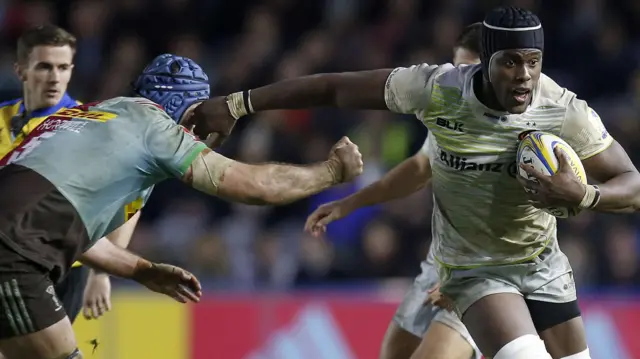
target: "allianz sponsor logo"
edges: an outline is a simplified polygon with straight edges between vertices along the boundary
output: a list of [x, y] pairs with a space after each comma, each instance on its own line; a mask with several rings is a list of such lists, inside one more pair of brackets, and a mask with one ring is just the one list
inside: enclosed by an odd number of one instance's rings
[[339, 327], [334, 320], [330, 310], [319, 304], [312, 304], [302, 308], [294, 320], [284, 328], [273, 333], [265, 342], [262, 347], [246, 356], [244, 359], [298, 359], [302, 358], [327, 359], [357, 359], [343, 336]]
[[488, 172], [493, 173], [506, 173], [515, 179], [517, 172], [517, 165], [515, 161], [510, 163], [502, 162], [496, 162], [494, 156], [478, 156], [472, 159], [465, 156], [462, 156], [450, 153], [441, 149], [438, 149], [438, 158], [443, 164], [455, 170], [462, 171]]

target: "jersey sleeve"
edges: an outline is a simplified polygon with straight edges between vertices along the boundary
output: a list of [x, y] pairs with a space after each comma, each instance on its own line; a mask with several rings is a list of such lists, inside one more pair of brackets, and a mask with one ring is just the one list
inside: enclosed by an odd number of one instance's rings
[[144, 141], [146, 150], [152, 164], [160, 174], [169, 177], [182, 177], [190, 166], [198, 154], [204, 150], [207, 146], [203, 143], [199, 141], [183, 127], [177, 124], [163, 111], [152, 105], [141, 105], [146, 107], [146, 113], [150, 120], [150, 124], [144, 134]]
[[585, 101], [574, 98], [569, 103], [562, 128], [559, 136], [566, 141], [574, 150], [582, 160], [592, 157], [605, 150], [613, 143], [613, 139], [606, 129], [599, 116]]
[[405, 114], [414, 114], [428, 105], [433, 85], [433, 76], [437, 71], [440, 66], [436, 65], [428, 65], [427, 63], [408, 67], [399, 67], [394, 69], [388, 77], [385, 86], [384, 96], [387, 107], [393, 112]]

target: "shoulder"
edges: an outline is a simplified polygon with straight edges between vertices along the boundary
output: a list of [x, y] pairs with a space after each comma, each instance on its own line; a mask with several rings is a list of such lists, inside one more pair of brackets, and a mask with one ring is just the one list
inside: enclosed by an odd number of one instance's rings
[[17, 104], [22, 101], [22, 98], [18, 98], [10, 100], [1, 102], [0, 103], [0, 108], [7, 107], [9, 107]]
[[577, 105], [581, 105], [580, 102], [584, 103], [586, 106], [586, 102], [578, 99], [575, 93], [559, 85], [552, 79], [544, 74], [541, 74], [538, 87], [538, 92], [536, 101], [537, 107], [554, 107], [568, 110]]
[[438, 86], [445, 87], [460, 88], [464, 87], [466, 83], [472, 79], [474, 74], [480, 69], [480, 65], [462, 65], [454, 66], [451, 64], [447, 64], [446, 68], [444, 64], [435, 75], [436, 76], [435, 81]]
[[387, 81], [388, 86], [393, 80], [399, 79], [403, 82], [410, 82], [426, 86], [429, 80], [440, 76], [450, 71], [454, 71], [458, 68], [449, 63], [437, 65], [439, 64], [432, 65], [425, 63], [417, 64], [407, 67], [398, 67], [392, 70]]
[[[139, 97], [117, 97], [96, 104], [95, 107], [102, 110], [115, 112], [121, 115], [131, 115], [135, 117], [135, 119], [147, 119], [147, 117], [162, 119], [166, 119], [173, 121], [166, 113], [161, 106], [147, 99]], [[145, 117], [140, 118], [141, 115]]]
[[12, 117], [18, 114], [22, 100], [22, 98], [12, 99], [14, 100], [5, 101], [0, 103], [0, 118]]
[[425, 63], [404, 67], [400, 67], [393, 69], [387, 79], [385, 86], [385, 101], [389, 109], [394, 112], [403, 113], [414, 113], [427, 106], [434, 86], [434, 82], [449, 72], [456, 69], [452, 64], [430, 65]]

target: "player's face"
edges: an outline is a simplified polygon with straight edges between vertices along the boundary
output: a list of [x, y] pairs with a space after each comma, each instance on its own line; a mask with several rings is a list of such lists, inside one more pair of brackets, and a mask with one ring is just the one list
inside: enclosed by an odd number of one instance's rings
[[17, 65], [18, 74], [23, 82], [25, 93], [25, 97], [27, 97], [32, 110], [53, 106], [59, 102], [66, 91], [69, 82], [71, 78], [73, 67], [73, 50], [68, 46], [35, 46], [30, 54], [27, 63]]
[[463, 64], [471, 65], [472, 64], [476, 64], [480, 63], [480, 59], [478, 54], [474, 52], [463, 47], [456, 47], [454, 50], [453, 64], [456, 66]]
[[490, 67], [491, 75], [491, 81], [498, 100], [504, 109], [511, 113], [517, 114], [524, 112], [531, 101], [533, 89], [538, 83], [541, 72], [542, 52], [538, 50], [526, 49], [520, 50], [508, 50], [502, 51], [496, 54], [493, 59]]

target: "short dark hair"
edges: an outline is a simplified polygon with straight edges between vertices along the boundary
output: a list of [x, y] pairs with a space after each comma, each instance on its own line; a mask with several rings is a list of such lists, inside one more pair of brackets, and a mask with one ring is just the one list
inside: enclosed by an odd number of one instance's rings
[[38, 46], [69, 46], [75, 53], [77, 40], [74, 36], [65, 30], [57, 26], [50, 24], [43, 24], [28, 29], [22, 33], [17, 42], [17, 61], [20, 63], [24, 63], [28, 61], [28, 58], [34, 48]]
[[463, 48], [471, 51], [479, 55], [481, 52], [481, 40], [482, 22], [477, 22], [465, 27], [458, 37], [454, 45], [454, 48]]

